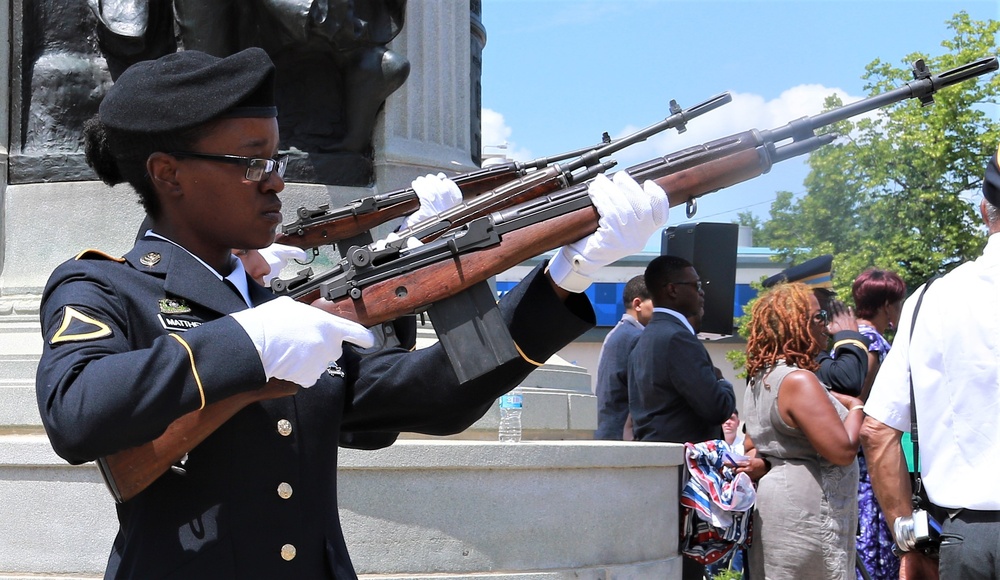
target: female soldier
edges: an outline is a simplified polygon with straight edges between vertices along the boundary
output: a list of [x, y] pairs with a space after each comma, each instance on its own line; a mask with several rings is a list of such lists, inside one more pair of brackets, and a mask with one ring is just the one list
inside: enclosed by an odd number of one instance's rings
[[[271, 243], [280, 220], [285, 157], [278, 155], [279, 137], [273, 98], [273, 64], [262, 50], [250, 49], [222, 59], [190, 50], [135, 64], [122, 74], [102, 102], [97, 120], [87, 126], [88, 160], [102, 179], [112, 185], [125, 181], [137, 190], [153, 226], [122, 259], [89, 250], [56, 268], [45, 289], [40, 313], [45, 345], [35, 381], [42, 421], [56, 452], [75, 465], [153, 441], [179, 417], [236, 394], [254, 393], [267, 398], [246, 406], [194, 448], [183, 465], [162, 475], [136, 496], [117, 505], [120, 527], [107, 567], [107, 578], [355, 578], [340, 526], [336, 503], [337, 446], [343, 433], [416, 431], [435, 434], [459, 432], [484, 414], [496, 397], [518, 384], [532, 369], [595, 322], [591, 306], [579, 290], [593, 269], [637, 250], [666, 219], [667, 200], [662, 190], [621, 179], [595, 181], [590, 193], [603, 218], [594, 236], [563, 249], [545, 272], [538, 268], [500, 302], [501, 313], [523, 357], [460, 386], [441, 346], [410, 352], [396, 348], [363, 355], [351, 346], [369, 347], [373, 340], [366, 328], [285, 297], [278, 298], [248, 278], [232, 248], [262, 248]], [[585, 243], [600, 234], [603, 244]]]

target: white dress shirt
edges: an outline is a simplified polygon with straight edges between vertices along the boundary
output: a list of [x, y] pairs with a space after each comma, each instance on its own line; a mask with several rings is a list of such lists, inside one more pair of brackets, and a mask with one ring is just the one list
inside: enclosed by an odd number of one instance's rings
[[697, 335], [694, 329], [686, 317], [679, 312], [665, 307], [654, 307], [652, 312], [661, 312], [669, 314], [673, 316], [679, 320], [691, 333]]
[[930, 500], [941, 507], [1000, 511], [1000, 494], [995, 487], [1000, 478], [1000, 234], [993, 234], [980, 258], [962, 265], [933, 283], [924, 295], [911, 341], [910, 332], [913, 311], [920, 289], [905, 302], [892, 348], [878, 371], [865, 411], [870, 416], [899, 431], [910, 432], [910, 415], [908, 367], [912, 374], [919, 429], [919, 455], [922, 465], [921, 472]]

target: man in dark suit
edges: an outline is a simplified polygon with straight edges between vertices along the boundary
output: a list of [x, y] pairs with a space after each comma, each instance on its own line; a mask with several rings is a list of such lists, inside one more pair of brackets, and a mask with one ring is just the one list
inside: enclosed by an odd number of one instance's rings
[[628, 356], [652, 315], [652, 300], [646, 288], [643, 276], [637, 275], [626, 283], [623, 293], [623, 301], [625, 308], [622, 318], [606, 337], [599, 356], [595, 393], [598, 404], [598, 425], [594, 438], [598, 440], [632, 440], [631, 427], [627, 420], [629, 414], [627, 374]]
[[713, 365], [707, 351], [698, 339], [688, 318], [701, 316], [704, 308], [704, 294], [698, 274], [689, 261], [673, 256], [659, 256], [650, 262], [644, 273], [647, 288], [652, 297], [654, 308], [653, 316], [630, 354], [628, 373], [629, 397], [635, 438], [640, 441], [683, 442], [698, 442], [722, 437], [721, 425], [736, 410], [734, 388]]
[[[704, 313], [704, 295], [698, 275], [691, 263], [679, 257], [664, 255], [653, 259], [646, 268], [644, 278], [654, 306], [652, 318], [640, 336], [629, 357], [628, 373], [629, 403], [635, 440], [650, 442], [699, 442], [723, 437], [722, 424], [736, 410], [734, 388], [714, 366], [707, 351], [698, 339], [690, 320], [698, 321]], [[682, 579], [689, 580], [704, 578], [705, 567], [692, 559], [682, 557]]]

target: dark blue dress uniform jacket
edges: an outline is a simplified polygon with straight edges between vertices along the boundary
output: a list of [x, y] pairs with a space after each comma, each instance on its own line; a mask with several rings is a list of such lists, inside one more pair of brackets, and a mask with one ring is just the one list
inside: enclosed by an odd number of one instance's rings
[[[363, 356], [347, 345], [340, 363], [345, 377], [323, 376], [317, 384], [293, 396], [252, 404], [237, 414], [188, 455], [185, 475], [169, 472], [130, 501], [117, 505], [120, 526], [106, 570], [106, 579], [355, 578], [339, 522], [336, 487], [338, 442], [343, 434], [370, 435], [390, 443], [398, 431], [446, 434], [461, 431], [482, 416], [497, 397], [515, 386], [541, 362], [594, 324], [590, 302], [581, 294], [560, 302], [539, 267], [500, 301], [501, 312], [526, 359], [510, 362], [475, 380], [460, 386], [440, 345], [412, 352], [394, 348]], [[261, 388], [266, 381], [256, 349], [241, 327], [227, 314], [247, 307], [241, 298], [187, 252], [163, 240], [145, 238], [121, 260], [88, 251], [56, 268], [44, 291], [40, 316], [45, 345], [35, 381], [42, 420], [56, 453], [75, 465], [153, 440], [175, 419], [201, 406], [200, 383], [209, 404], [239, 392]], [[274, 296], [251, 281], [251, 299], [256, 305]]]

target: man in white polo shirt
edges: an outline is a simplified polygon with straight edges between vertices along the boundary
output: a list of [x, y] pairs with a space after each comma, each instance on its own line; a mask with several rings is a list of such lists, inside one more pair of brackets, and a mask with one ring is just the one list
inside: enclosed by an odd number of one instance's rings
[[1000, 392], [1000, 237], [1000, 168], [995, 154], [987, 169], [980, 211], [991, 235], [981, 257], [960, 266], [931, 285], [925, 293], [914, 323], [913, 313], [921, 288], [905, 303], [893, 347], [880, 369], [865, 407], [866, 418], [861, 435], [875, 493], [889, 523], [912, 514], [911, 487], [899, 441], [903, 431], [910, 432], [910, 375], [912, 380], [919, 438], [920, 473], [930, 501], [948, 512], [942, 523], [940, 560], [937, 564], [898, 535], [896, 540], [901, 556], [901, 578], [919, 578], [939, 567], [940, 578], [997, 578], [1000, 574], [1000, 495], [995, 484], [1000, 478], [1000, 424], [997, 420]]

